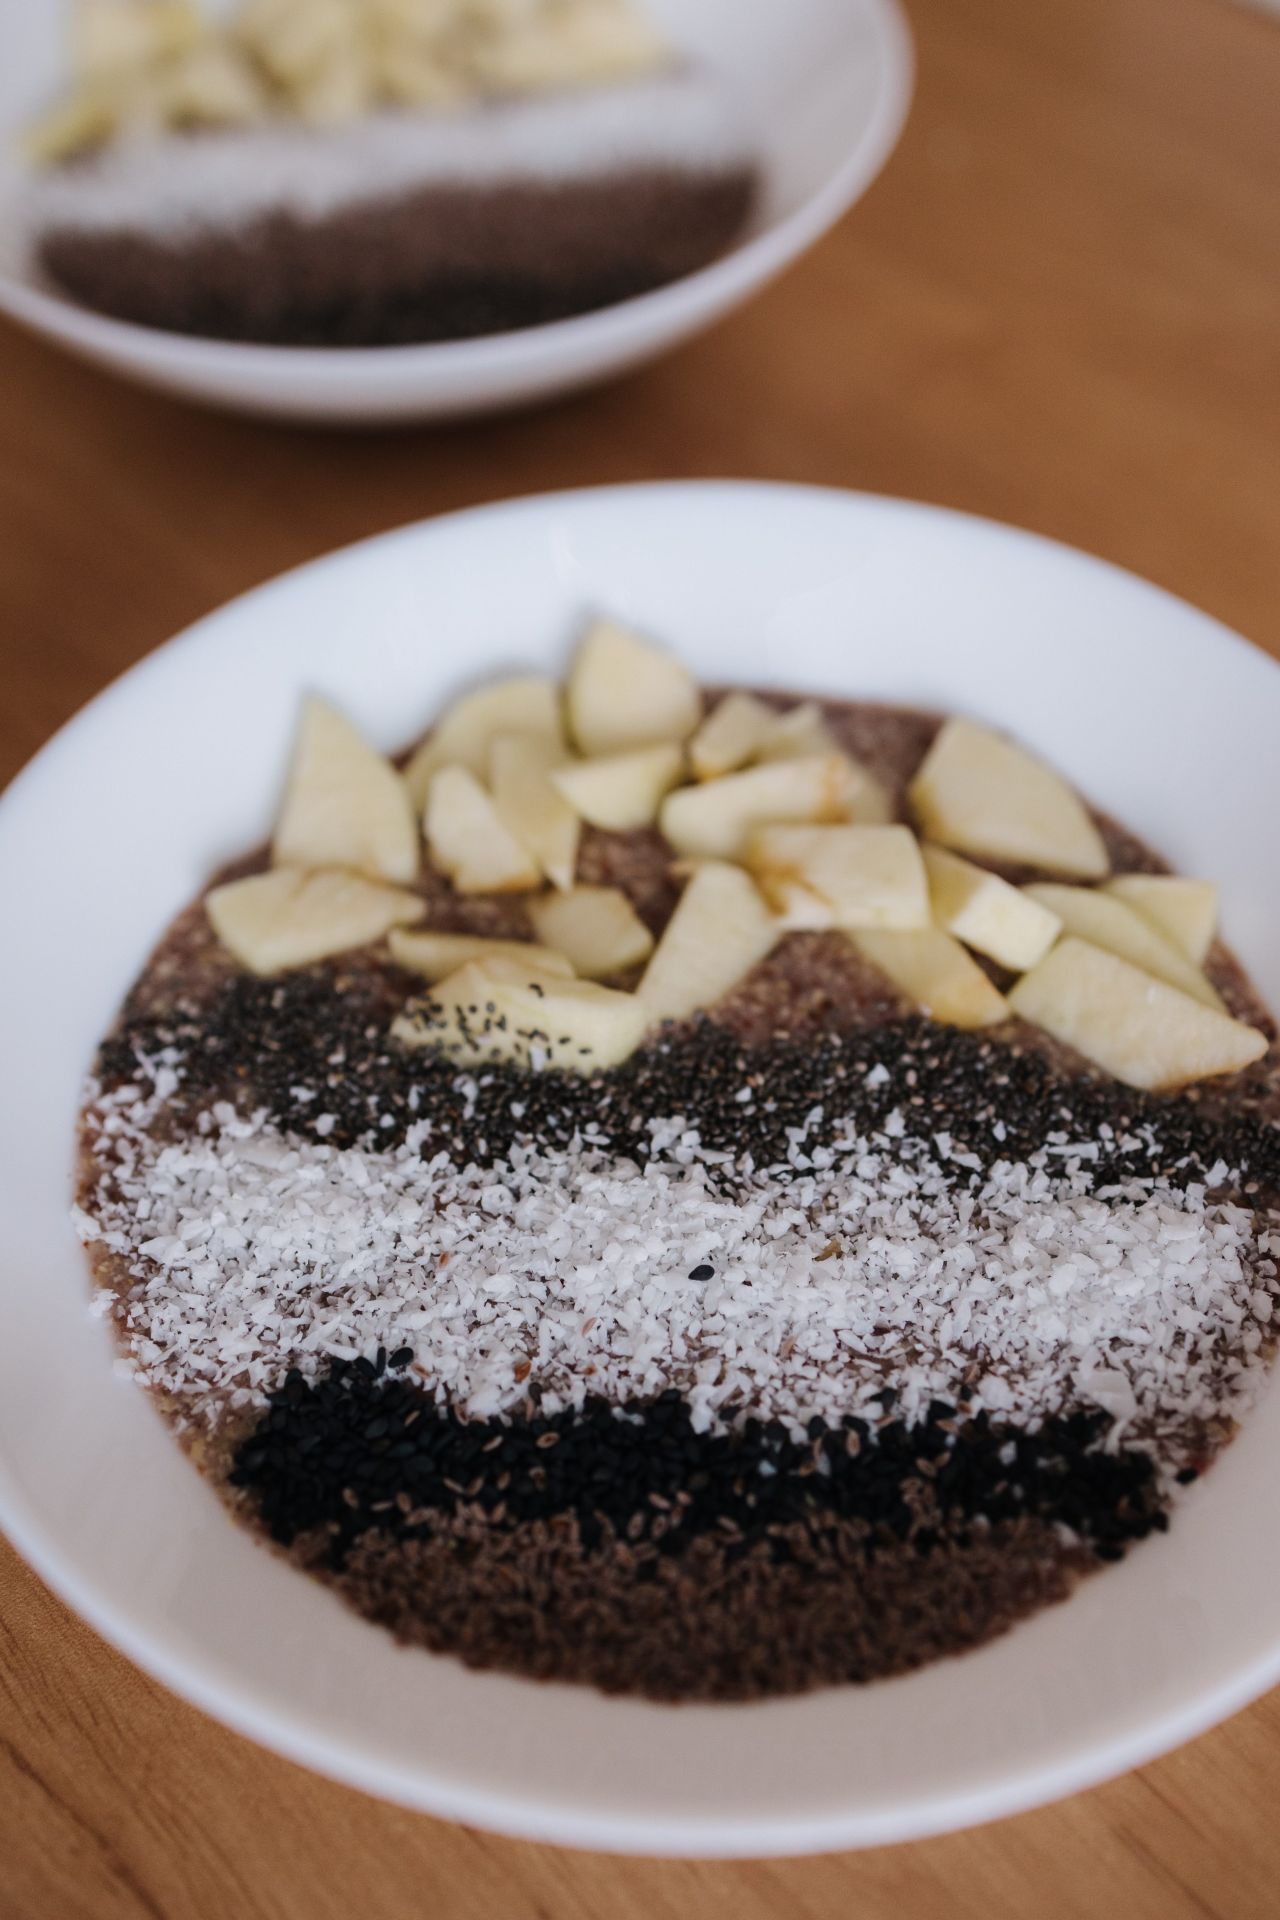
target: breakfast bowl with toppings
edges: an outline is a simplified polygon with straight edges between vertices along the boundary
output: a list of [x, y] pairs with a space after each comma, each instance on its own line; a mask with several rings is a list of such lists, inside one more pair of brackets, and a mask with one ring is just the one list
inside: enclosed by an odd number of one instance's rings
[[13, 1536], [62, 1591], [149, 1668], [248, 1732], [357, 1783], [463, 1818], [582, 1843], [683, 1851], [784, 1850], [887, 1838], [1002, 1812], [1128, 1764], [1226, 1711], [1275, 1673], [1280, 1633], [1270, 1598], [1280, 1539], [1264, 1510], [1277, 1418], [1268, 1384], [1280, 1238], [1280, 1076], [1268, 1003], [1280, 986], [1280, 934], [1259, 848], [1266, 796], [1243, 803], [1233, 767], [1261, 766], [1278, 703], [1274, 668], [1190, 609], [1076, 554], [953, 515], [796, 489], [675, 486], [552, 498], [415, 528], [317, 564], [227, 609], [103, 696], [19, 781], [0, 816], [7, 884], [48, 866], [72, 792], [95, 792], [97, 832], [18, 951], [4, 1179], [21, 1260], [3, 1297], [0, 1505]]
[[583, 384], [655, 352], [737, 304], [821, 234], [865, 188], [895, 140], [909, 92], [909, 55], [893, 0], [810, 0], [743, 28], [734, 9], [615, 0], [229, 0], [69, 0], [68, 8], [8, 8], [0, 113], [11, 147], [0, 167], [0, 301], [11, 314], [108, 364], [194, 396], [286, 415], [373, 420], [467, 411]]

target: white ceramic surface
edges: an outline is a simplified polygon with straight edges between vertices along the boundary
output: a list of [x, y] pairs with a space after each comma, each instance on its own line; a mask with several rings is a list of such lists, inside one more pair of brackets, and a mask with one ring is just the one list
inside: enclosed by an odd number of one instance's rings
[[0, 1027], [0, 1524], [57, 1591], [146, 1669], [251, 1737], [366, 1789], [482, 1826], [592, 1847], [683, 1853], [776, 1853], [879, 1842], [989, 1818], [1078, 1788], [1171, 1746], [1238, 1707], [1280, 1676], [1280, 1393], [1270, 1392], [1243, 1436], [1179, 1512], [1172, 1530], [989, 1648], [901, 1680], [748, 1707], [670, 1709], [466, 1671], [451, 1662], [401, 1650], [234, 1528], [137, 1389], [113, 1376], [106, 1330], [87, 1313], [85, 1263], [66, 1216], [79, 1076], [151, 941], [217, 862], [267, 831], [299, 691], [327, 692], [388, 748], [405, 742], [460, 684], [516, 663], [558, 665], [587, 610], [605, 608], [668, 639], [706, 676], [962, 707], [1017, 730], [1186, 870], [1221, 880], [1226, 929], [1274, 1005], [1280, 1004], [1280, 913], [1269, 834], [1280, 811], [1280, 671], [1258, 651], [1160, 590], [1061, 547], [964, 516], [873, 498], [766, 486], [671, 486], [564, 495], [466, 514], [386, 536], [298, 571], [211, 616], [103, 693], [40, 754], [0, 803], [0, 899], [7, 903]]
[[[30, 269], [19, 212], [21, 178], [9, 138], [0, 157], [0, 309], [78, 355], [148, 384], [198, 400], [255, 413], [350, 424], [420, 420], [498, 409], [590, 384], [651, 358], [712, 323], [751, 296], [819, 238], [867, 188], [898, 138], [911, 92], [911, 46], [897, 0], [747, 0], [645, 0], [670, 40], [719, 76], [759, 141], [767, 181], [763, 209], [752, 230], [725, 258], [675, 284], [593, 315], [473, 342], [370, 350], [302, 350], [223, 343], [144, 329], [95, 315], [44, 286]], [[59, 85], [62, 0], [0, 0], [0, 132], [10, 136]]]

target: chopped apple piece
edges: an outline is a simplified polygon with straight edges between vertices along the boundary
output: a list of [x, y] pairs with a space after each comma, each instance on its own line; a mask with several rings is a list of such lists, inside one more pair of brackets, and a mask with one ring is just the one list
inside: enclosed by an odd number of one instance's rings
[[661, 742], [683, 742], [699, 726], [703, 703], [696, 683], [686, 667], [675, 658], [609, 621], [594, 623], [580, 645], [569, 680], [567, 698], [570, 726], [575, 743], [584, 754], [592, 756], [616, 753]]
[[538, 866], [500, 818], [490, 796], [471, 773], [462, 767], [449, 765], [432, 776], [424, 824], [430, 854], [435, 865], [451, 878], [460, 893], [531, 890], [541, 884]]
[[752, 836], [747, 860], [768, 903], [792, 927], [875, 927], [916, 930], [929, 924], [929, 898], [924, 865], [915, 835], [905, 826], [783, 826], [762, 827]]
[[461, 697], [444, 714], [408, 763], [405, 775], [415, 807], [424, 808], [433, 775], [444, 766], [460, 765], [480, 779], [487, 778], [492, 741], [500, 734], [527, 733], [552, 742], [562, 750], [564, 743], [560, 688], [546, 676], [522, 675], [491, 683]]
[[933, 919], [946, 932], [1005, 967], [1020, 973], [1037, 963], [1049, 949], [1062, 927], [1059, 916], [1035, 897], [961, 857], [930, 845], [922, 849], [929, 884]]
[[754, 760], [775, 725], [777, 716], [772, 709], [748, 692], [734, 691], [723, 697], [695, 734], [689, 745], [690, 766], [699, 781], [719, 777], [737, 770]]
[[1197, 967], [1203, 966], [1216, 931], [1218, 912], [1217, 888], [1214, 883], [1171, 875], [1123, 874], [1110, 879], [1105, 889], [1148, 918]]
[[555, 788], [577, 815], [598, 827], [620, 832], [653, 825], [663, 798], [680, 777], [683, 764], [683, 750], [677, 745], [657, 745], [583, 761], [556, 770], [550, 777]]
[[529, 911], [536, 935], [547, 946], [564, 955], [576, 973], [588, 979], [616, 974], [647, 959], [654, 946], [652, 935], [636, 913], [627, 895], [617, 888], [584, 886], [531, 902]]
[[939, 1022], [961, 1028], [980, 1028], [1001, 1021], [1009, 1011], [1005, 1000], [981, 968], [954, 937], [940, 929], [931, 927], [918, 931], [860, 930], [849, 935], [863, 956], [887, 976], [905, 994]]
[[784, 930], [770, 913], [750, 877], [738, 867], [710, 861], [698, 870], [688, 883], [654, 953], [637, 992], [653, 1021], [676, 1020], [716, 1003], [735, 986], [768, 954]]
[[266, 976], [379, 940], [392, 928], [421, 920], [426, 906], [420, 896], [372, 882], [356, 874], [337, 871], [308, 872], [282, 867], [214, 888], [204, 900], [208, 918], [219, 940], [245, 968]]
[[503, 822], [557, 888], [566, 889], [573, 886], [580, 833], [579, 816], [553, 784], [549, 775], [565, 758], [559, 742], [547, 736], [519, 733], [495, 736], [490, 749], [490, 782], [495, 808]]
[[419, 871], [419, 835], [409, 794], [402, 776], [366, 742], [346, 718], [322, 700], [311, 697], [304, 704], [295, 740], [283, 803], [273, 842], [273, 863], [294, 868], [350, 868], [377, 878], [402, 883], [413, 882]]
[[393, 928], [388, 941], [391, 957], [396, 964], [433, 982], [440, 980], [473, 961], [495, 958], [506, 959], [535, 970], [571, 978], [575, 969], [563, 954], [534, 943], [462, 934], [434, 932], [407, 933]]
[[424, 1007], [402, 1014], [392, 1026], [393, 1036], [409, 1047], [439, 1048], [461, 1064], [477, 1065], [502, 1062], [588, 1074], [624, 1061], [640, 1043], [647, 1025], [647, 1014], [637, 996], [608, 989], [591, 982], [559, 976], [503, 958], [472, 962], [438, 983]]
[[806, 702], [781, 712], [771, 711], [769, 729], [756, 751], [755, 757], [763, 762], [781, 759], [801, 758], [838, 751], [838, 745], [816, 702]]
[[1105, 846], [1082, 801], [1056, 772], [1009, 739], [964, 718], [952, 718], [943, 725], [909, 788], [909, 799], [924, 836], [944, 845], [980, 857], [1023, 864], [1086, 879], [1102, 878], [1110, 867]]
[[739, 860], [745, 855], [754, 832], [764, 825], [789, 823], [812, 824], [847, 820], [860, 785], [860, 770], [842, 754], [834, 753], [773, 763], [679, 790], [665, 799], [659, 819], [661, 830], [678, 854], [706, 856], [723, 860]]
[[1045, 882], [1025, 888], [1026, 893], [1058, 916], [1067, 931], [1119, 956], [1209, 1006], [1222, 1009], [1222, 1001], [1204, 976], [1173, 943], [1139, 912], [1108, 892]]
[[1172, 1089], [1208, 1077], [1237, 1071], [1263, 1056], [1269, 1043], [1261, 1032], [1199, 1002], [1116, 955], [1078, 937], [1067, 936], [1017, 984], [1008, 998], [1011, 1009], [1128, 1085], [1149, 1090]]

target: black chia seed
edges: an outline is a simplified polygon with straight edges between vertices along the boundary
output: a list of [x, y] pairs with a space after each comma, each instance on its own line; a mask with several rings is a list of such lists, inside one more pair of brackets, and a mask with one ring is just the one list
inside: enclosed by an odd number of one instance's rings
[[697, 1434], [679, 1391], [621, 1408], [595, 1396], [579, 1411], [511, 1420], [462, 1421], [409, 1378], [377, 1373], [369, 1363], [334, 1360], [313, 1384], [294, 1371], [235, 1452], [229, 1480], [248, 1497], [268, 1534], [284, 1547], [319, 1531], [326, 1535], [328, 1564], [338, 1570], [369, 1531], [408, 1541], [426, 1532], [426, 1516], [471, 1508], [506, 1530], [572, 1513], [588, 1552], [607, 1538], [652, 1539], [663, 1556], [680, 1556], [701, 1535], [731, 1536], [731, 1555], [773, 1541], [796, 1522], [856, 1521], [869, 1557], [884, 1545], [909, 1542], [924, 1556], [975, 1526], [1028, 1518], [1065, 1526], [1104, 1560], [1165, 1524], [1151, 1458], [1138, 1450], [1103, 1451], [1109, 1420], [1103, 1413], [1078, 1411], [1048, 1419], [1035, 1434], [993, 1424], [984, 1412], [966, 1421], [941, 1402], [914, 1428], [890, 1419], [875, 1432], [853, 1415], [835, 1428], [813, 1419], [800, 1442], [780, 1423], [750, 1418], [732, 1430]]

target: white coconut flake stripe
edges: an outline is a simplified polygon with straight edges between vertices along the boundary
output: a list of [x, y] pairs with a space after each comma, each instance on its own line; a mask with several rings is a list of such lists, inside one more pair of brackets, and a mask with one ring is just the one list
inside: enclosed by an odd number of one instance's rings
[[1001, 1165], [963, 1191], [942, 1166], [944, 1141], [927, 1149], [884, 1136], [813, 1149], [797, 1136], [784, 1179], [761, 1172], [733, 1198], [716, 1189], [717, 1159], [677, 1122], [655, 1124], [647, 1165], [611, 1158], [587, 1140], [564, 1152], [524, 1148], [490, 1170], [423, 1156], [424, 1128], [391, 1152], [345, 1150], [291, 1137], [222, 1105], [204, 1115], [196, 1137], [163, 1146], [151, 1127], [177, 1078], [165, 1067], [149, 1101], [130, 1088], [98, 1101], [100, 1185], [80, 1229], [122, 1259], [132, 1279], [122, 1311], [132, 1370], [199, 1421], [225, 1406], [259, 1404], [294, 1364], [312, 1376], [330, 1354], [350, 1357], [408, 1345], [438, 1398], [477, 1418], [516, 1407], [536, 1384], [548, 1412], [579, 1404], [589, 1392], [626, 1400], [679, 1386], [704, 1430], [745, 1409], [792, 1423], [868, 1410], [886, 1383], [898, 1388], [897, 1410], [910, 1421], [970, 1377], [978, 1406], [1029, 1424], [1066, 1402], [1097, 1404], [1118, 1421], [1111, 1437], [1149, 1441], [1218, 1414], [1240, 1415], [1262, 1379], [1280, 1239], [1256, 1241], [1248, 1212], [1151, 1179], [1093, 1194], [1084, 1149], [1039, 1156], [1053, 1164]]

